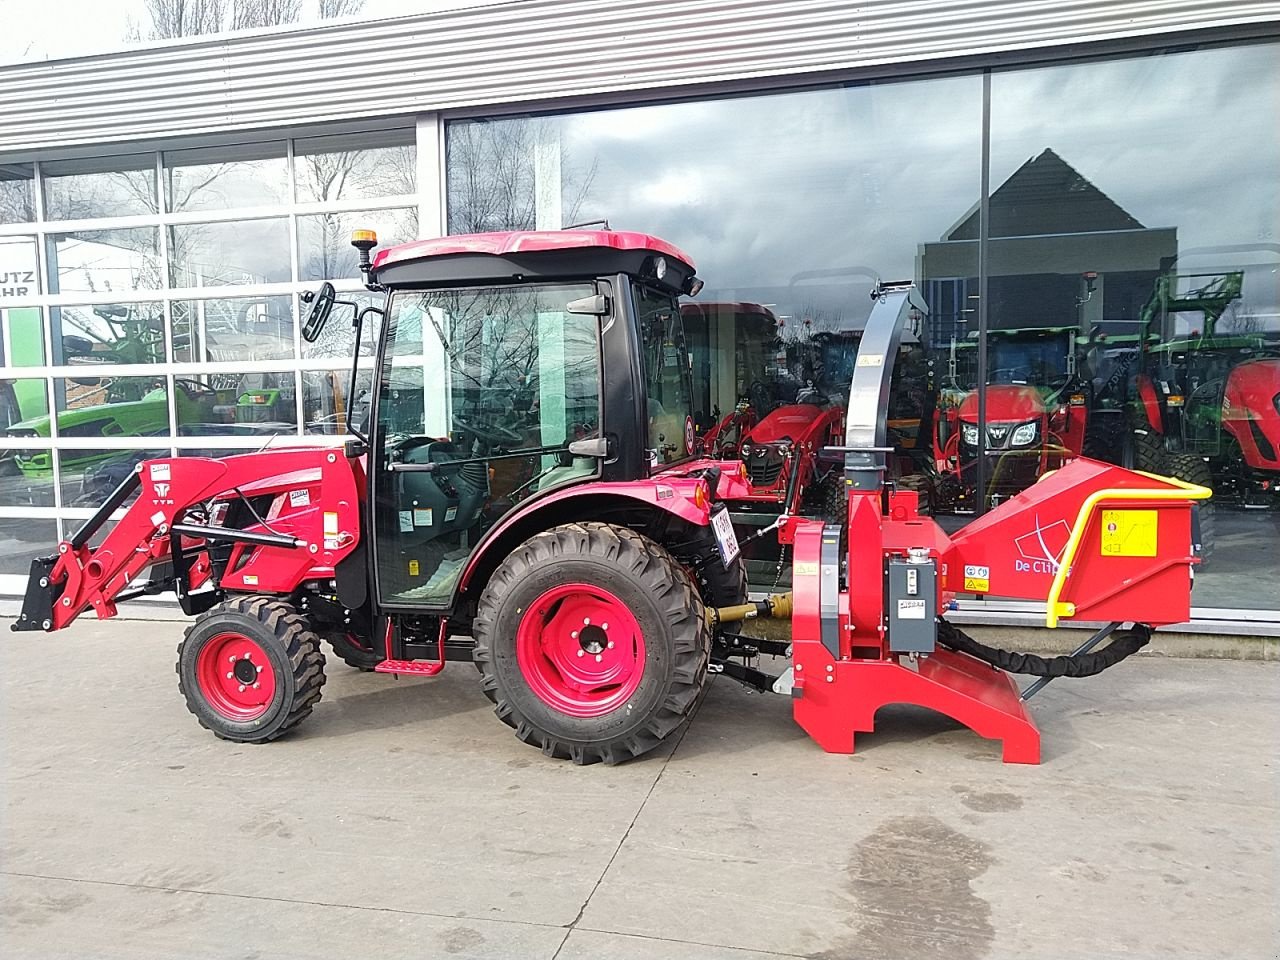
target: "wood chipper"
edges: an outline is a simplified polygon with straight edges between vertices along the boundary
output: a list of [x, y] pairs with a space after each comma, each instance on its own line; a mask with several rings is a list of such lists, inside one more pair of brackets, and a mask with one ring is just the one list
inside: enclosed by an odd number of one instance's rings
[[[845, 522], [797, 521], [786, 526], [795, 546], [794, 593], [751, 601], [722, 490], [741, 461], [695, 463], [689, 364], [678, 299], [701, 288], [689, 256], [662, 240], [638, 233], [572, 230], [448, 237], [382, 250], [372, 262], [373, 234], [355, 235], [366, 285], [386, 297], [380, 307], [350, 306], [358, 345], [369, 314], [382, 316], [371, 401], [343, 447], [275, 449], [224, 458], [163, 458], [142, 462], [55, 555], [34, 561], [17, 631], [59, 631], [88, 609], [110, 618], [122, 599], [171, 591], [193, 621], [177, 647], [178, 687], [200, 723], [225, 740], [260, 743], [277, 739], [305, 718], [322, 696], [325, 641], [342, 660], [384, 674], [435, 675], [451, 660], [471, 661], [498, 717], [549, 756], [614, 763], [647, 752], [688, 722], [714, 673], [793, 697], [796, 720], [828, 751], [848, 752], [884, 702], [912, 702], [935, 708], [1004, 743], [1006, 760], [1035, 762], [1039, 735], [1005, 669], [1055, 676], [1094, 673], [1144, 644], [1152, 626], [1188, 619], [1194, 502], [1208, 490], [1078, 459], [950, 538], [917, 511], [916, 495], [885, 484], [885, 412], [893, 360], [905, 325], [924, 309], [910, 285], [880, 285], [859, 353], [847, 407], [845, 446], [828, 452], [842, 462], [848, 502]], [[1050, 623], [1067, 616], [1108, 622], [1088, 646], [1114, 634], [1105, 650], [1046, 661], [976, 645], [943, 618], [956, 592], [1047, 599]], [[793, 642], [749, 638], [738, 631], [749, 616], [793, 615]], [[340, 301], [327, 283], [314, 298], [302, 335], [313, 340]], [[759, 669], [761, 654], [791, 659], [779, 676]], [[98, 541], [101, 526], [122, 509], [116, 524]]]

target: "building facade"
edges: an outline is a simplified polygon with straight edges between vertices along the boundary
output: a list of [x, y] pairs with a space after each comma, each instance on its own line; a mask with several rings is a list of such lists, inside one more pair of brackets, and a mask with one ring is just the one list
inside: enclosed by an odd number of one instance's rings
[[904, 469], [934, 476], [935, 511], [957, 525], [1075, 453], [1187, 473], [1216, 489], [1194, 601], [1204, 629], [1280, 630], [1280, 7], [1273, 3], [976, 3], [526, 0], [403, 17], [177, 41], [71, 59], [0, 67], [0, 595], [19, 592], [28, 563], [88, 514], [139, 457], [335, 440], [368, 385], [347, 386], [352, 352], [371, 371], [373, 339], [357, 344], [340, 322], [314, 345], [301, 340], [299, 294], [328, 279], [350, 297], [364, 297], [347, 237], [353, 226], [376, 228], [382, 244], [452, 233], [596, 223], [657, 234], [691, 252], [707, 285], [701, 303], [764, 306], [770, 329], [709, 322], [690, 337], [737, 359], [699, 369], [694, 383], [708, 423], [747, 394], [762, 408], [815, 384], [838, 402], [841, 363], [824, 347], [844, 336], [855, 347], [875, 280], [915, 279], [931, 314], [902, 360], [892, 414]]

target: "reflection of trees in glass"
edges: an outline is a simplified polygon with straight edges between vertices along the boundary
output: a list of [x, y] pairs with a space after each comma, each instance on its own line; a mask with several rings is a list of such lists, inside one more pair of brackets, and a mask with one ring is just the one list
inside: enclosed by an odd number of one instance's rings
[[27, 222], [34, 219], [33, 187], [32, 175], [25, 165], [0, 165], [0, 223], [12, 223]]
[[[300, 153], [295, 156], [295, 175], [298, 187], [298, 200], [305, 202], [332, 202], [350, 198], [412, 195], [416, 188], [416, 149], [412, 143], [356, 149]], [[315, 232], [300, 243], [303, 275], [310, 278], [331, 279], [355, 274], [356, 256], [349, 244], [349, 232], [356, 227], [366, 227], [370, 218], [384, 221], [380, 239], [384, 244], [412, 239], [417, 233], [416, 210], [392, 210], [368, 214], [331, 212], [308, 216], [302, 223], [303, 229]]]
[[512, 120], [479, 120], [451, 124], [448, 131], [447, 178], [449, 200], [448, 231], [453, 234], [535, 229], [538, 225], [537, 159], [539, 151], [555, 150], [559, 162], [547, 164], [549, 170], [559, 169], [560, 223], [575, 223], [590, 194], [596, 171], [596, 162], [581, 170], [560, 141], [558, 120], [521, 118]]
[[[228, 30], [236, 30], [292, 24], [300, 20], [304, 11], [302, 0], [143, 0], [144, 22], [132, 22], [126, 36], [126, 41], [159, 40], [212, 34]], [[326, 19], [354, 14], [364, 6], [364, 0], [318, 0], [319, 19]]]

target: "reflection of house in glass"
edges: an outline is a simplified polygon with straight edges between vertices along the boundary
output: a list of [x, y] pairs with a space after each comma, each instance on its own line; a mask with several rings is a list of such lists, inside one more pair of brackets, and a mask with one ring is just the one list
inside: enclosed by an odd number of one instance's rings
[[[990, 330], [1077, 326], [1086, 333], [1097, 325], [1108, 334], [1134, 334], [1143, 304], [1149, 299], [1157, 277], [1171, 266], [1177, 255], [1177, 227], [1147, 228], [1048, 147], [1018, 168], [991, 196], [989, 207], [988, 282], [988, 321]], [[938, 241], [921, 246], [921, 277], [931, 309], [932, 343], [939, 347], [977, 331], [977, 254], [980, 212], [976, 205]]]

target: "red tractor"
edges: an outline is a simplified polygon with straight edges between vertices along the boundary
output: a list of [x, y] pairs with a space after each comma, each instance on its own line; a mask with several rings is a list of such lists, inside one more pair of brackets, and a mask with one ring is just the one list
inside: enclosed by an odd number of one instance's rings
[[978, 457], [987, 457], [986, 492], [989, 506], [1016, 494], [1062, 463], [1083, 453], [1088, 417], [1087, 385], [1076, 373], [1076, 329], [1071, 327], [992, 330], [988, 335], [989, 370], [986, 391], [986, 444], [980, 444], [975, 340], [951, 344], [947, 375], [939, 397], [934, 434], [934, 465], [941, 480], [938, 500], [943, 510], [965, 512], [975, 510]]
[[[363, 231], [355, 237], [368, 287], [386, 294], [385, 307], [352, 308], [358, 343], [368, 313], [383, 316], [368, 427], [341, 446], [267, 450], [223, 459], [163, 458], [141, 462], [78, 531], [33, 565], [16, 631], [59, 631], [90, 607], [104, 619], [128, 598], [173, 591], [193, 622], [177, 647], [178, 686], [198, 721], [222, 739], [255, 744], [275, 740], [306, 718], [322, 696], [326, 639], [344, 661], [382, 673], [434, 676], [451, 660], [471, 661], [498, 717], [545, 754], [581, 763], [622, 761], [657, 747], [689, 721], [714, 673], [791, 695], [797, 721], [827, 749], [847, 753], [884, 702], [930, 705], [1004, 744], [1005, 760], [1037, 762], [1040, 738], [1019, 693], [997, 664], [1051, 678], [1098, 672], [1145, 644], [1151, 626], [1189, 617], [1191, 502], [1209, 492], [1080, 459], [951, 538], [916, 510], [915, 496], [885, 487], [885, 400], [911, 291], [879, 288], [862, 353], [851, 387], [844, 445], [826, 452], [840, 461], [847, 500], [840, 524], [804, 520], [795, 526], [794, 592], [748, 603], [736, 538], [721, 498], [730, 463], [695, 467], [687, 352], [677, 299], [700, 288], [689, 257], [656, 237], [608, 230], [450, 236], [391, 248], [368, 260], [377, 239]], [[977, 645], [940, 617], [960, 590], [1047, 600], [1050, 625], [1067, 616], [1111, 622], [1073, 656], [1046, 662]], [[794, 606], [793, 644], [742, 637], [734, 625], [746, 617], [789, 614]], [[302, 335], [313, 341], [340, 300], [327, 283], [314, 298]], [[761, 653], [792, 658], [776, 677], [758, 668]]]

